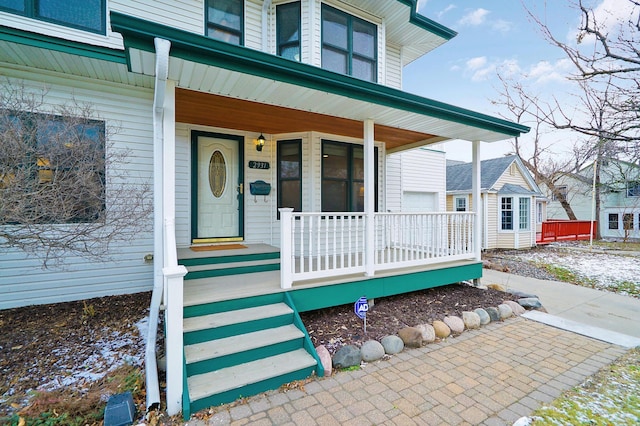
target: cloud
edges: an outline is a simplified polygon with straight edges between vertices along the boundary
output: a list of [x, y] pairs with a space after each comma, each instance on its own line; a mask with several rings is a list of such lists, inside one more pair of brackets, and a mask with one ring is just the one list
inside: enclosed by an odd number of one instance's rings
[[483, 56], [482, 57], [478, 57], [472, 58], [466, 61], [466, 68], [472, 70], [476, 70], [485, 66], [487, 62], [487, 58]]
[[481, 8], [469, 12], [465, 15], [458, 21], [458, 25], [463, 26], [478, 26], [484, 23], [487, 17], [490, 12], [488, 10]]
[[542, 84], [553, 82], [564, 82], [572, 69], [572, 65], [569, 59], [564, 58], [552, 63], [548, 61], [541, 61], [532, 65], [525, 75], [529, 80], [533, 80], [535, 83]]
[[494, 21], [491, 24], [492, 29], [496, 30], [503, 33], [509, 32], [513, 27], [513, 23], [505, 20], [499, 19]]
[[446, 8], [438, 12], [436, 15], [438, 19], [442, 19], [444, 15], [458, 7], [453, 4], [449, 4]]

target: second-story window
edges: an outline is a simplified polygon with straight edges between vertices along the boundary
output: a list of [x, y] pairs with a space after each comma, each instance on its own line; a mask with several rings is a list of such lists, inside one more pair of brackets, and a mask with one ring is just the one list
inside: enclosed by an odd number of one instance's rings
[[231, 43], [241, 45], [244, 43], [243, 31], [244, 27], [244, 0], [206, 0], [206, 35], [212, 38]]
[[377, 81], [377, 29], [376, 25], [329, 6], [322, 4], [322, 68], [373, 82]]
[[101, 34], [105, 34], [106, 21], [106, 0], [48, 0], [44, 1], [22, 0], [0, 0], [0, 10], [21, 15], [32, 18], [79, 29]]
[[300, 1], [276, 5], [276, 32], [277, 54], [279, 56], [297, 61], [301, 61], [301, 38], [300, 34], [301, 24], [301, 12]]

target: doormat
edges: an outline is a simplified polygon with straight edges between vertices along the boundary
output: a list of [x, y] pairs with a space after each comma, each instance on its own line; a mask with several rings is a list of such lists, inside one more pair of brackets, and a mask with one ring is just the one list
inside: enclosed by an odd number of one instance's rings
[[244, 245], [240, 244], [225, 244], [223, 245], [212, 245], [198, 246], [194, 246], [190, 247], [192, 251], [205, 251], [224, 250], [237, 249], [241, 249], [248, 248]]

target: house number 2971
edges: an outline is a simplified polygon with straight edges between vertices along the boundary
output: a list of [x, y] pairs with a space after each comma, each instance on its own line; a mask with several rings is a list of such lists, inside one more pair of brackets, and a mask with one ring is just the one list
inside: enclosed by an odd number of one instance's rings
[[254, 169], [268, 169], [271, 167], [270, 166], [269, 162], [263, 161], [249, 161], [249, 168]]

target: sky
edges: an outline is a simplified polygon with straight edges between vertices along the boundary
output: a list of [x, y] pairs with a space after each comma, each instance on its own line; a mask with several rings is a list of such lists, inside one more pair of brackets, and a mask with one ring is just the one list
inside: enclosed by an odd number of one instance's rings
[[[569, 0], [456, 0], [449, 1], [419, 0], [419, 13], [457, 32], [457, 36], [405, 67], [403, 77], [403, 90], [429, 98], [494, 116], [507, 117], [508, 112], [490, 101], [497, 99], [501, 84], [497, 77], [497, 70], [506, 75], [518, 75], [520, 80], [537, 93], [560, 95], [568, 90], [569, 84], [565, 77], [575, 69], [559, 48], [552, 46], [545, 40], [537, 26], [528, 15], [525, 6], [551, 29], [555, 37], [571, 44], [576, 38], [576, 29], [580, 23], [580, 15], [576, 9], [569, 7]], [[628, 13], [627, 0], [593, 0], [589, 3], [594, 5], [601, 16], [613, 16]], [[444, 144], [448, 159], [471, 161], [471, 143], [458, 141]], [[481, 159], [495, 158], [512, 152], [511, 141], [481, 144]], [[562, 140], [552, 141], [559, 156], [571, 146], [570, 137], [562, 136]], [[524, 135], [520, 141], [527, 143], [528, 135]], [[560, 137], [556, 134], [545, 136], [549, 138]]]

